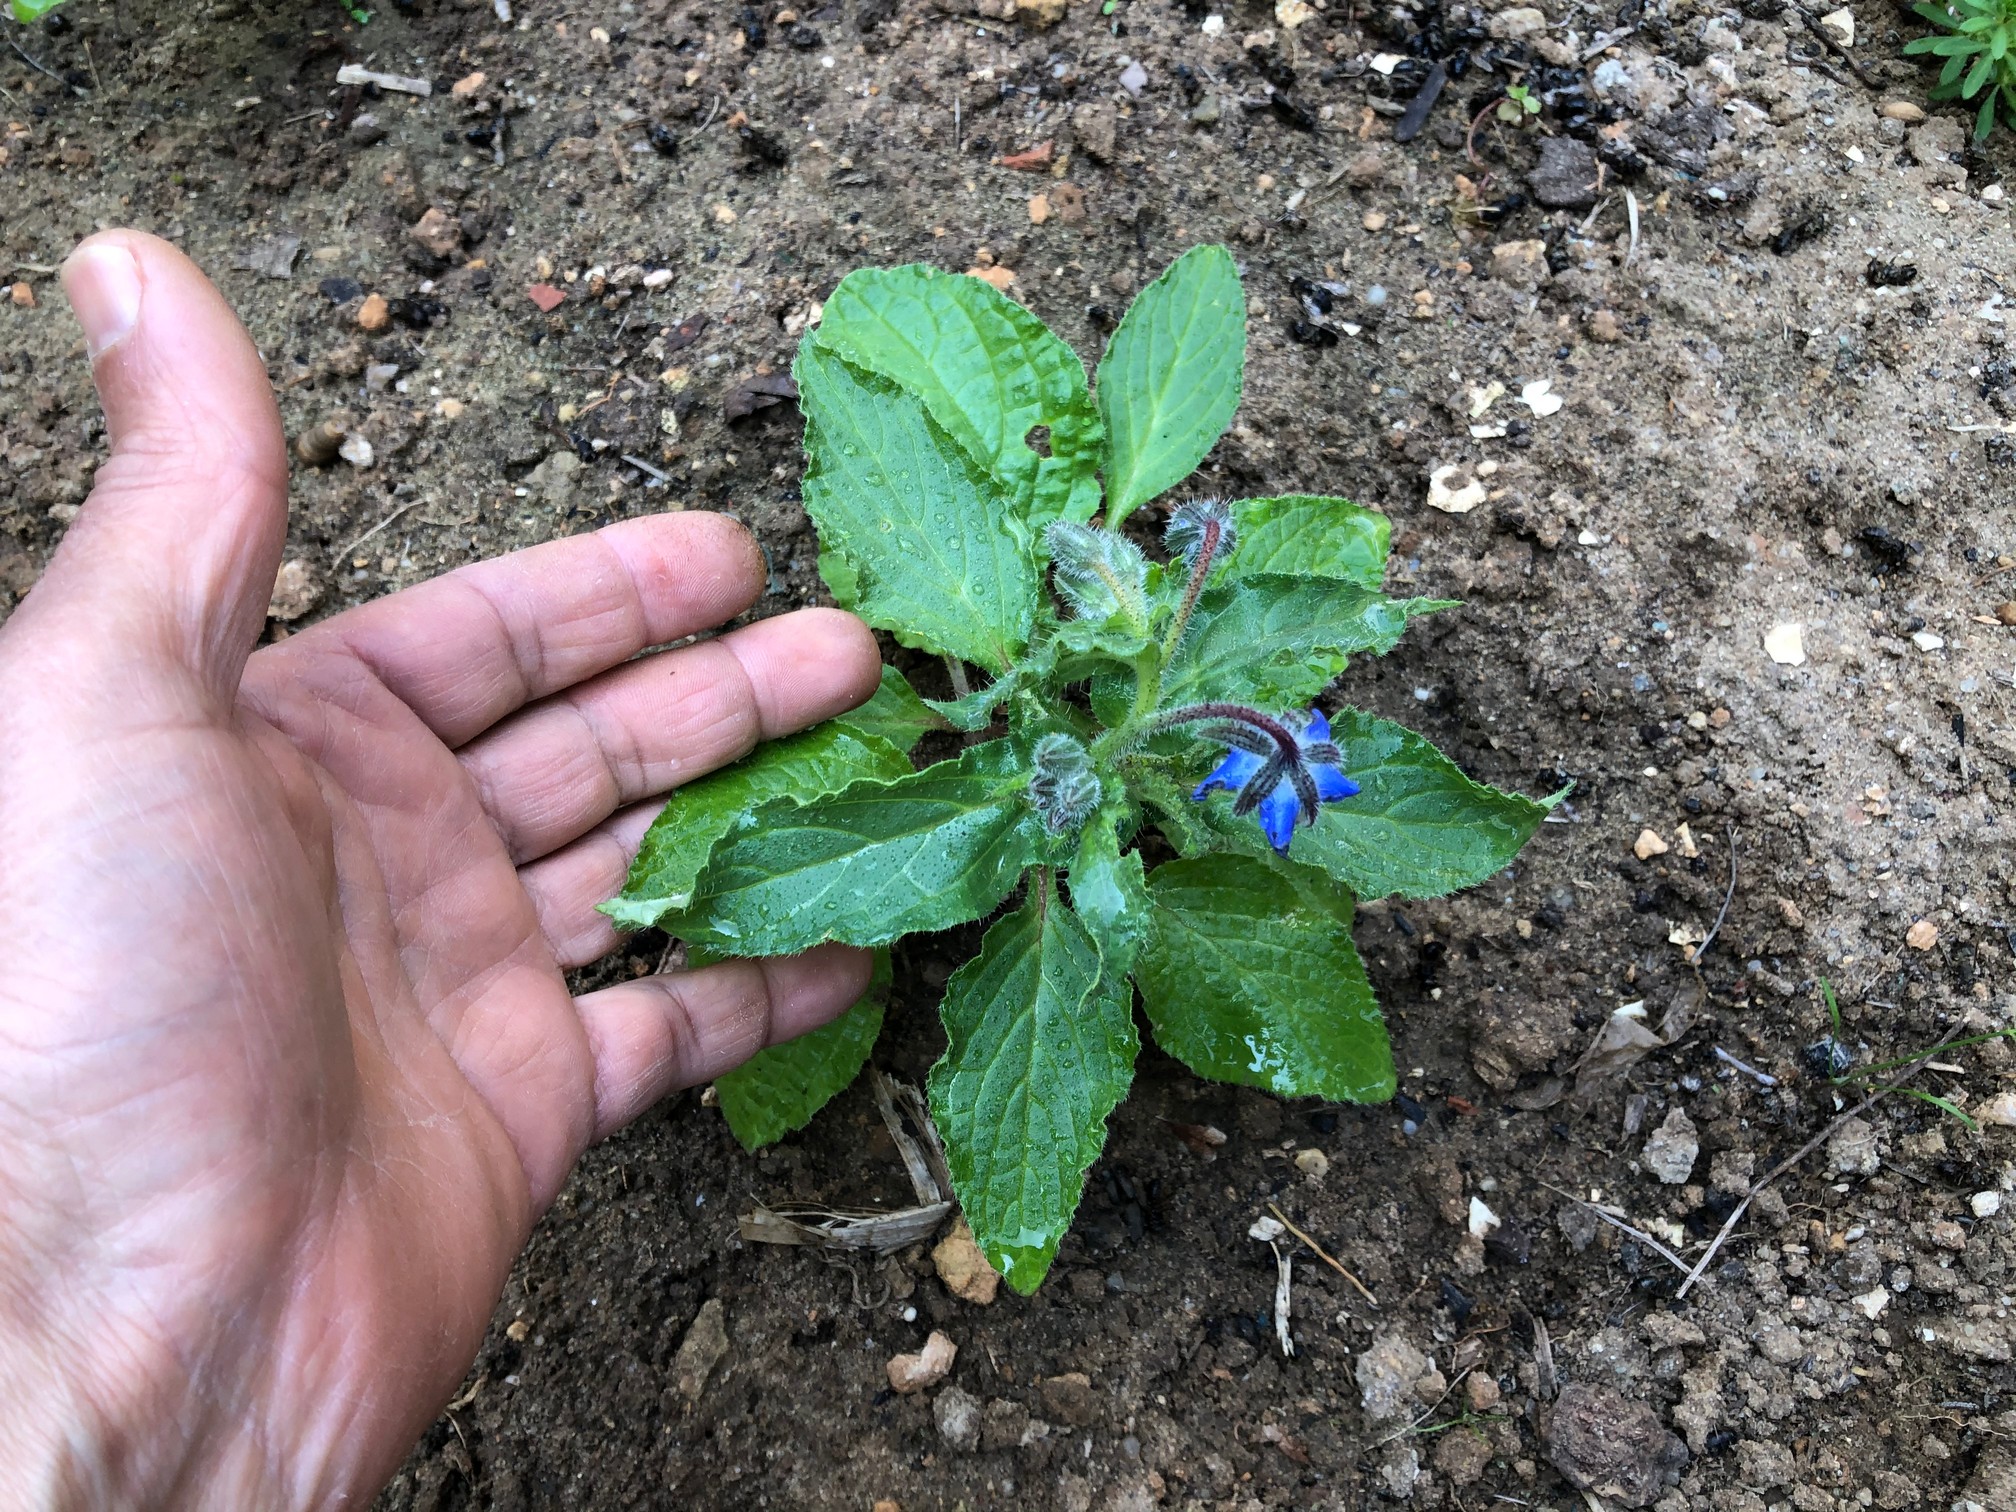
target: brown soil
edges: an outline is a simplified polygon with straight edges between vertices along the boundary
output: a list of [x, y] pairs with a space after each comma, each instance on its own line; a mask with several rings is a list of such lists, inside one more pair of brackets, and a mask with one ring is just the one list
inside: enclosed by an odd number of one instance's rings
[[[0, 304], [0, 606], [27, 589], [87, 489], [101, 439], [80, 346], [49, 269], [92, 227], [134, 223], [174, 237], [218, 277], [265, 350], [291, 431], [351, 409], [376, 456], [297, 477], [289, 613], [313, 618], [475, 558], [657, 508], [725, 508], [760, 532], [775, 571], [767, 613], [819, 596], [790, 404], [724, 421], [736, 385], [784, 367], [811, 305], [853, 266], [914, 260], [1013, 269], [1015, 292], [1081, 349], [1186, 244], [1223, 239], [1243, 262], [1253, 313], [1246, 403], [1209, 469], [1225, 492], [1339, 492], [1393, 514], [1398, 584], [1469, 601], [1347, 678], [1346, 695], [1425, 731], [1485, 780], [1575, 796], [1508, 875], [1451, 901], [1366, 907], [1358, 936], [1390, 1016], [1408, 1105], [1328, 1111], [1202, 1083], [1151, 1051], [1052, 1278], [1036, 1298], [956, 1302], [920, 1251], [878, 1266], [742, 1245], [734, 1218], [750, 1198], [903, 1202], [896, 1154], [858, 1088], [803, 1135], [752, 1159], [692, 1092], [594, 1153], [532, 1240], [465, 1391], [386, 1492], [383, 1507], [1135, 1508], [1582, 1505], [1561, 1472], [1583, 1473], [1615, 1504], [1701, 1509], [2016, 1506], [2015, 1203], [2012, 1133], [1891, 1097], [1761, 1196], [1689, 1297], [1666, 1259], [1562, 1195], [1594, 1198], [1695, 1261], [1737, 1192], [1825, 1128], [1842, 1104], [1801, 1053], [1827, 1026], [1816, 982], [1834, 982], [1861, 1066], [2011, 1019], [2016, 650], [1995, 609], [2016, 595], [2016, 395], [2008, 333], [2010, 137], [1976, 155], [1959, 116], [1880, 117], [1930, 81], [1898, 52], [1902, 11], [1863, 1], [1850, 66], [1778, 0], [1446, 13], [1443, 46], [1495, 30], [1411, 143], [1392, 139], [1420, 66], [1380, 71], [1426, 18], [1334, 3], [1291, 34], [1263, 7], [1073, 2], [1053, 28], [882, 0], [787, 12], [642, 0], [595, 8], [388, 7], [360, 31], [333, 7], [71, 3], [62, 32], [8, 30], [61, 84], [0, 51], [0, 248], [35, 305]], [[1528, 187], [1544, 133], [1468, 124], [1496, 90], [1485, 47], [1603, 70], [1610, 105], [1597, 206], [1474, 213]], [[935, 994], [973, 937], [908, 946], [881, 1062], [914, 1081], [938, 1051]], [[1687, 1008], [1686, 1032], [1580, 1107], [1558, 1092], [1614, 1008], [1641, 1000], [1652, 1027]], [[1366, 1283], [1377, 1310], [1305, 1248], [1294, 1261], [1292, 1360], [1274, 1342], [1274, 1256], [1246, 1232], [1270, 1200]], [[1953, 1053], [1922, 1082], [1981, 1113], [2016, 1073], [2002, 1044]], [[674, 1353], [708, 1300], [722, 1300], [729, 1346], [694, 1405], [674, 1389]], [[960, 1346], [948, 1387], [892, 1397], [883, 1366], [938, 1326]], [[1639, 1158], [1672, 1109], [1692, 1120], [1701, 1155], [1667, 1186]], [[1430, 472], [1495, 462], [1473, 513], [1427, 508]], [[335, 89], [344, 61], [434, 80], [430, 100]], [[1295, 277], [1349, 285], [1320, 323], [1300, 304]], [[1060, 167], [1030, 175], [994, 160], [1049, 140]], [[298, 236], [290, 277], [233, 268]], [[1774, 663], [1765, 632], [1802, 625], [1804, 664]], [[1214, 1124], [1228, 1141], [1205, 1160], [1170, 1125]], [[1473, 1197], [1506, 1222], [1486, 1245], [1467, 1235]], [[395, 300], [386, 330], [358, 329], [363, 294]], [[605, 971], [646, 970], [664, 942], [645, 937]], [[1541, 378], [1567, 403], [1543, 416], [1518, 399]], [[1873, 285], [1870, 261], [1915, 265], [1910, 285]], [[545, 281], [568, 296], [547, 315], [526, 294]], [[1470, 389], [1509, 386], [1477, 417]]]

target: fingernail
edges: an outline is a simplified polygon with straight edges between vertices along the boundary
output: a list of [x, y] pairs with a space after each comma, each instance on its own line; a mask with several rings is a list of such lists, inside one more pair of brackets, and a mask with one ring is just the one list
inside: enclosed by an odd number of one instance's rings
[[139, 317], [142, 287], [136, 259], [126, 247], [115, 242], [91, 244], [77, 250], [64, 265], [62, 282], [86, 335], [89, 354], [94, 361], [133, 332]]

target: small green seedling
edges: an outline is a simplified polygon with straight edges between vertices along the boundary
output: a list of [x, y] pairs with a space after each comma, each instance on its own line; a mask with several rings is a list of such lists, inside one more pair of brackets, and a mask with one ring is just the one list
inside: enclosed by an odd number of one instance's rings
[[1942, 5], [1934, 0], [1920, 0], [1912, 9], [1922, 19], [1946, 34], [1917, 38], [1905, 44], [1903, 53], [1943, 58], [1945, 62], [1931, 96], [1936, 100], [1980, 100], [1975, 123], [1975, 138], [1986, 138], [1994, 126], [1999, 101], [2003, 115], [2012, 127], [2016, 127], [2016, 0], [1950, 0]]
[[[647, 836], [611, 917], [627, 927], [658, 926], [687, 943], [690, 957], [788, 955], [831, 940], [868, 948], [1002, 914], [947, 984], [940, 1009], [949, 1043], [928, 1084], [958, 1198], [987, 1257], [1017, 1290], [1032, 1291], [1050, 1266], [1134, 1069], [1136, 992], [1156, 1042], [1198, 1074], [1302, 1099], [1383, 1101], [1396, 1087], [1387, 1033], [1350, 931], [1357, 897], [1432, 897], [1485, 880], [1511, 861], [1552, 805], [1478, 785], [1419, 735], [1357, 710], [1316, 705], [1353, 657], [1389, 651], [1414, 617], [1452, 605], [1383, 592], [1389, 521], [1340, 498], [1292, 494], [1235, 500], [1185, 497], [1165, 507], [1161, 532], [1124, 528], [1192, 475], [1233, 418], [1243, 387], [1246, 299], [1229, 253], [1201, 245], [1144, 290], [1111, 336], [1093, 391], [1078, 357], [1027, 310], [984, 282], [922, 266], [856, 271], [838, 284], [794, 364], [806, 424], [804, 506], [819, 530], [821, 575], [841, 606], [947, 666], [953, 698], [925, 700], [894, 667], [866, 706], [678, 790]], [[717, 1086], [736, 1136], [753, 1149], [803, 1125], [858, 1073], [874, 1046], [883, 1008], [874, 994], [829, 1027], [763, 1053]], [[918, 770], [911, 755], [929, 736], [938, 759]]]
[[[1830, 983], [1823, 978], [1819, 985], [1830, 1020], [1831, 1032], [1806, 1050], [1809, 1062], [1837, 1088], [1867, 1081], [1911, 1065], [1933, 1052], [1926, 1048], [1851, 1071], [1854, 1053], [1846, 1044], [1838, 1001]], [[1930, 1104], [1978, 1133], [1978, 1123], [1953, 1101], [1923, 1089], [1905, 1086], [1894, 1090]], [[1963, 1049], [2001, 1039], [2016, 1037], [2016, 1030], [2003, 1030], [1947, 1042], [1932, 1048], [1942, 1052]]]
[[1543, 108], [1542, 102], [1524, 85], [1516, 84], [1508, 87], [1503, 98], [1496, 107], [1496, 119], [1505, 124], [1518, 126], [1539, 115]]

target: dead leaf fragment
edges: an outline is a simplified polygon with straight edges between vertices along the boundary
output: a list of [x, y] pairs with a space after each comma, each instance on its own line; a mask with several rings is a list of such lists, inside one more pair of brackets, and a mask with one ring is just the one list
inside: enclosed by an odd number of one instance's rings
[[1938, 928], [1929, 919], [1920, 919], [1912, 924], [1907, 930], [1905, 939], [1908, 946], [1919, 951], [1930, 951], [1938, 940]]
[[1013, 270], [997, 265], [975, 266], [966, 270], [968, 276], [977, 278], [1004, 292], [1016, 281], [1016, 275]]
[[728, 393], [724, 401], [723, 411], [725, 420], [732, 422], [798, 398], [798, 388], [787, 373], [756, 374], [735, 385]]
[[995, 160], [997, 165], [1015, 171], [1038, 173], [1048, 172], [1055, 159], [1054, 141], [1046, 140], [1019, 152], [1000, 156]]
[[896, 1355], [887, 1362], [887, 1374], [892, 1389], [901, 1394], [911, 1394], [936, 1385], [949, 1375], [957, 1353], [957, 1347], [943, 1331], [933, 1330], [920, 1352]]

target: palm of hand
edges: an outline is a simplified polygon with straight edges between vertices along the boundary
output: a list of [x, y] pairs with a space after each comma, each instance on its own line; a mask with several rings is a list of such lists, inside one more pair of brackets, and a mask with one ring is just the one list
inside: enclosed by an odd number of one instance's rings
[[[160, 1425], [88, 1467], [51, 1462], [50, 1476], [89, 1476], [136, 1498], [163, 1484], [279, 1505], [370, 1492], [467, 1366], [516, 1249], [582, 1149], [671, 1088], [704, 1078], [846, 1006], [866, 977], [853, 951], [636, 981], [575, 1000], [561, 975], [615, 943], [592, 905], [615, 890], [657, 794], [770, 736], [849, 708], [874, 686], [874, 643], [847, 617], [811, 610], [638, 661], [634, 653], [732, 618], [761, 590], [761, 560], [740, 528], [704, 514], [636, 522], [487, 564], [343, 615], [246, 659], [284, 529], [284, 471], [263, 372], [215, 294], [159, 243], [128, 237], [147, 291], [136, 333], [101, 360], [99, 379], [119, 446], [46, 578], [0, 635], [0, 909], [12, 923], [0, 990], [0, 1295], [45, 1342], [29, 1362], [0, 1356], [0, 1380], [43, 1389], [77, 1422]], [[171, 439], [194, 416], [215, 427], [204, 451]]]

